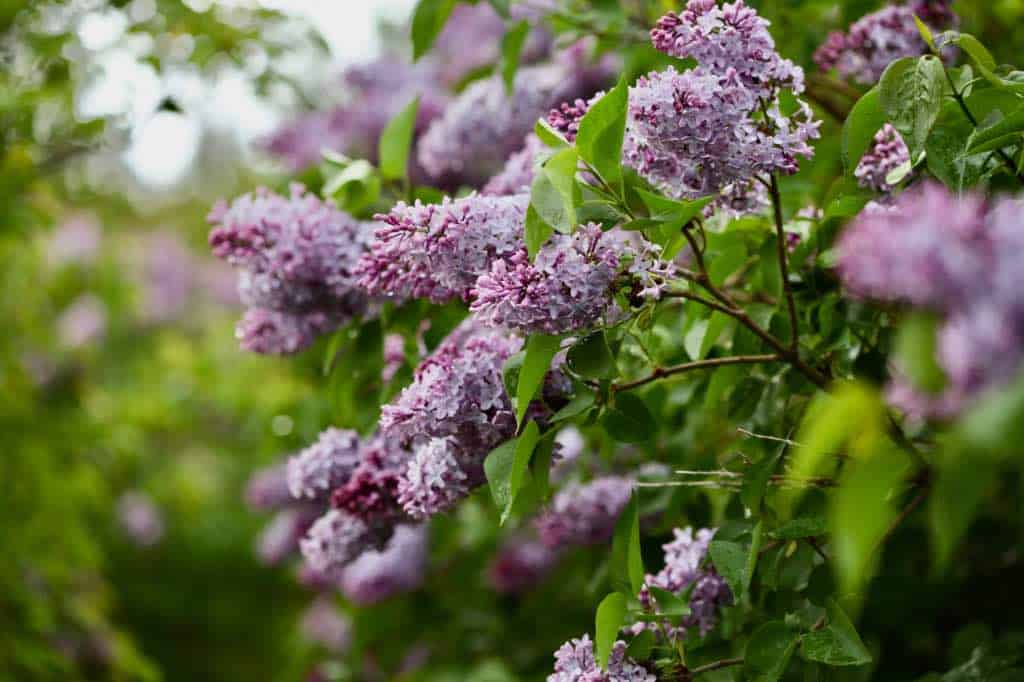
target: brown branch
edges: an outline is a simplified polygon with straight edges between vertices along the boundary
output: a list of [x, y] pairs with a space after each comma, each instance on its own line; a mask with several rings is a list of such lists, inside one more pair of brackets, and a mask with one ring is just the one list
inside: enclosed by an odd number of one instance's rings
[[768, 354], [764, 355], [751, 355], [731, 356], [690, 362], [668, 367], [657, 367], [648, 376], [621, 384], [612, 385], [612, 392], [628, 391], [666, 377], [691, 371], [728, 365], [743, 364], [753, 364], [777, 361], [781, 359], [777, 354]]
[[772, 200], [777, 240], [777, 255], [780, 267], [782, 283], [791, 329], [790, 349], [796, 351], [799, 345], [798, 319], [794, 299], [789, 281], [789, 274], [787, 248], [782, 212], [781, 198], [776, 174], [773, 173], [770, 178], [769, 188]]
[[694, 676], [723, 668], [737, 665], [741, 665], [744, 663], [744, 659], [738, 656], [737, 658], [725, 659], [706, 664], [690, 670], [690, 674]]

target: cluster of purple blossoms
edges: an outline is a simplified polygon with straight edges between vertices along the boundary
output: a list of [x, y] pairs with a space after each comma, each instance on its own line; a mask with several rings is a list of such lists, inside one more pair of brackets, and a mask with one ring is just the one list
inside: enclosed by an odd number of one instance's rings
[[319, 505], [297, 500], [291, 496], [288, 483], [287, 464], [283, 462], [256, 472], [249, 478], [244, 497], [250, 507], [259, 511], [273, 511], [275, 515], [262, 531], [256, 542], [256, 554], [264, 564], [277, 565], [299, 550], [299, 540], [323, 511]]
[[316, 442], [289, 459], [287, 467], [288, 486], [292, 497], [296, 499], [307, 499], [323, 502], [327, 500], [331, 492], [349, 479], [361, 460], [360, 454], [361, 446], [359, 435], [355, 431], [329, 428], [319, 434]]
[[[601, 321], [612, 321], [620, 312], [614, 302], [615, 285], [625, 263], [636, 260], [631, 235], [618, 230], [605, 232], [596, 224], [581, 225], [572, 235], [554, 234], [531, 262], [524, 248], [507, 258], [495, 261], [490, 270], [475, 282], [470, 309], [483, 324], [514, 329], [525, 333], [559, 334], [591, 328]], [[656, 255], [643, 263], [636, 273], [640, 278], [651, 276], [658, 263]], [[642, 249], [654, 249], [653, 245], [638, 240]], [[655, 298], [659, 290], [655, 285], [648, 295]]]
[[612, 535], [616, 521], [631, 498], [635, 485], [634, 479], [618, 476], [604, 476], [584, 484], [571, 483], [556, 494], [549, 505], [534, 521], [539, 537], [544, 544], [553, 548], [568, 545], [594, 545], [608, 540]]
[[872, 146], [862, 157], [855, 170], [854, 174], [860, 186], [887, 194], [896, 187], [887, 180], [890, 173], [911, 161], [909, 150], [902, 137], [896, 129], [887, 122], [875, 135]]
[[913, 0], [905, 5], [891, 5], [863, 17], [851, 25], [847, 33], [832, 32], [815, 53], [814, 61], [823, 72], [835, 68], [840, 77], [865, 85], [871, 85], [878, 81], [888, 65], [897, 59], [922, 55], [928, 53], [928, 47], [917, 28], [914, 19], [915, 15], [934, 31], [940, 31], [955, 25], [958, 19], [951, 9], [949, 0]]
[[839, 273], [847, 289], [856, 295], [887, 301], [901, 302], [932, 311], [943, 319], [937, 337], [937, 362], [947, 375], [944, 389], [932, 393], [913, 385], [897, 366], [888, 392], [890, 401], [913, 417], [950, 417], [961, 411], [984, 391], [1005, 384], [1021, 370], [1024, 341], [1024, 304], [1019, 294], [1017, 256], [1024, 245], [1024, 200], [1003, 198], [990, 205], [976, 195], [955, 196], [940, 185], [929, 183], [903, 193], [891, 205], [868, 208], [845, 231], [838, 244]]
[[586, 45], [581, 43], [560, 54], [552, 63], [520, 69], [515, 78], [512, 93], [508, 93], [499, 74], [471, 84], [446, 110], [443, 116], [431, 125], [419, 143], [418, 161], [435, 181], [451, 185], [446, 179], [454, 175], [470, 185], [478, 186], [500, 170], [508, 157], [522, 147], [525, 137], [533, 128], [537, 120], [558, 103], [593, 93], [609, 80], [612, 70], [606, 60], [593, 65], [587, 62]]
[[504, 594], [516, 594], [524, 592], [538, 585], [554, 568], [562, 556], [561, 548], [551, 548], [533, 538], [521, 534], [512, 536], [499, 549], [489, 565], [487, 575], [488, 582], [495, 591]]
[[242, 300], [250, 309], [237, 330], [242, 346], [263, 353], [293, 353], [310, 344], [317, 334], [328, 332], [350, 319], [367, 311], [370, 299], [356, 284], [355, 268], [371, 239], [372, 225], [358, 221], [304, 190], [300, 185], [293, 185], [287, 198], [262, 189], [240, 197], [230, 204], [219, 202], [210, 213], [209, 220], [214, 226], [208, 239], [214, 254], [239, 269], [239, 292]]
[[349, 601], [361, 606], [368, 606], [396, 595], [406, 593], [416, 589], [422, 584], [426, 574], [428, 547], [428, 535], [426, 525], [397, 525], [384, 549], [366, 551], [345, 568], [338, 583], [339, 589]]
[[555, 661], [554, 672], [547, 677], [547, 682], [656, 682], [656, 676], [631, 659], [626, 654], [627, 644], [622, 640], [614, 643], [606, 670], [595, 660], [594, 645], [588, 635], [584, 634], [581, 638], [571, 640], [562, 645], [555, 653]]
[[522, 244], [528, 195], [501, 197], [473, 195], [462, 199], [445, 198], [441, 204], [399, 203], [387, 214], [376, 216], [379, 221], [374, 240], [356, 268], [359, 284], [372, 295], [400, 299], [415, 297], [428, 298], [437, 304], [460, 298], [466, 299], [479, 275], [489, 270], [493, 261], [516, 253]]
[[680, 625], [674, 628], [666, 624], [661, 628], [649, 621], [638, 622], [630, 630], [634, 635], [646, 630], [669, 632], [674, 639], [685, 638], [688, 630], [696, 628], [703, 637], [717, 624], [719, 607], [732, 603], [732, 594], [725, 580], [710, 566], [704, 565], [710, 543], [716, 531], [709, 529], [700, 529], [695, 533], [689, 527], [685, 529], [674, 529], [674, 540], [664, 546], [664, 567], [656, 574], [647, 576], [639, 597], [641, 603], [648, 612], [658, 613], [657, 602], [649, 588], [654, 586], [680, 596], [689, 589], [689, 604], [691, 613], [684, 617]]

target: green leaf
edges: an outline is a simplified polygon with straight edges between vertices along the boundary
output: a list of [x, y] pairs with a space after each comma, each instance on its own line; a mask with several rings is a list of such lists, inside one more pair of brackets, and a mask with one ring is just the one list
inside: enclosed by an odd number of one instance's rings
[[525, 231], [525, 240], [529, 258], [533, 260], [543, 245], [550, 237], [554, 231], [551, 225], [544, 221], [539, 215], [532, 204], [527, 209], [524, 231]]
[[553, 415], [551, 421], [556, 423], [562, 421], [574, 418], [590, 410], [596, 404], [596, 395], [592, 392], [586, 391], [575, 395], [570, 402]]
[[744, 656], [744, 669], [745, 679], [761, 682], [778, 682], [785, 673], [799, 640], [798, 633], [792, 630], [782, 621], [769, 621], [754, 631], [747, 643]]
[[516, 444], [514, 452], [512, 465], [509, 472], [508, 487], [508, 498], [501, 514], [500, 524], [504, 525], [512, 509], [517, 496], [523, 485], [529, 465], [530, 459], [540, 437], [539, 427], [534, 420], [527, 424], [522, 433], [516, 440]]
[[956, 548], [968, 530], [981, 505], [997, 480], [999, 470], [993, 461], [982, 457], [972, 456], [973, 453], [961, 447], [954, 446], [946, 449], [935, 458], [934, 465], [935, 470], [933, 488], [929, 498], [929, 522], [934, 549], [936, 569], [946, 569]]
[[567, 362], [570, 369], [577, 374], [586, 378], [597, 379], [604, 379], [613, 377], [616, 372], [615, 360], [608, 345], [607, 340], [603, 331], [599, 331], [589, 335], [572, 346], [567, 353]]
[[511, 506], [511, 475], [515, 460], [518, 439], [511, 439], [493, 449], [488, 455], [484, 462], [484, 469], [492, 497], [496, 507], [501, 510]]
[[514, 82], [522, 48], [530, 28], [528, 21], [522, 20], [506, 31], [502, 39], [501, 52], [500, 70], [507, 94], [512, 95]]
[[407, 175], [408, 159], [418, 112], [419, 102], [419, 96], [416, 96], [396, 115], [390, 120], [384, 129], [379, 141], [379, 159], [381, 176], [386, 180], [397, 180], [404, 179]]
[[525, 351], [521, 351], [507, 358], [503, 366], [502, 373], [504, 386], [510, 397], [515, 398], [518, 388], [519, 376], [525, 357]]
[[896, 341], [895, 353], [900, 370], [905, 374], [916, 387], [928, 393], [936, 393], [942, 390], [946, 382], [946, 377], [937, 360], [937, 334], [939, 321], [936, 316], [923, 312], [916, 312], [909, 315], [901, 324]]
[[543, 119], [539, 119], [534, 127], [534, 132], [547, 147], [558, 149], [570, 146], [567, 140], [562, 136], [560, 132], [552, 128], [548, 122]]
[[493, 7], [498, 14], [504, 18], [508, 18], [510, 14], [510, 9], [509, 0], [489, 0], [489, 4]]
[[648, 208], [652, 215], [663, 221], [681, 222], [685, 224], [701, 214], [703, 210], [715, 197], [709, 196], [691, 200], [674, 200], [638, 187], [637, 192]]
[[874, 137], [887, 121], [886, 115], [882, 107], [879, 90], [876, 86], [870, 90], [857, 101], [850, 112], [843, 126], [842, 135], [841, 153], [843, 161], [848, 173], [852, 174], [864, 153], [871, 147]]
[[530, 403], [540, 390], [553, 358], [559, 348], [560, 337], [538, 334], [534, 334], [529, 337], [526, 343], [525, 354], [519, 373], [516, 394], [516, 401], [517, 423], [521, 424]]
[[456, 0], [419, 0], [413, 14], [411, 27], [414, 61], [419, 59], [430, 49], [446, 23], [456, 4]]
[[827, 530], [827, 525], [825, 517], [820, 516], [799, 517], [788, 522], [769, 532], [770, 537], [774, 539], [787, 541], [824, 535]]
[[749, 582], [749, 576], [747, 575], [748, 555], [747, 549], [741, 544], [737, 542], [713, 540], [709, 546], [709, 554], [716, 570], [725, 580], [732, 591], [737, 602], [741, 599]]
[[911, 151], [911, 159], [915, 161], [924, 149], [930, 131], [944, 104], [944, 98], [949, 88], [941, 59], [931, 55], [926, 55], [919, 58], [904, 58], [894, 62], [885, 70], [878, 86], [881, 105], [888, 119], [901, 134]]
[[613, 537], [611, 561], [613, 578], [618, 585], [629, 590], [627, 594], [631, 596], [639, 593], [644, 581], [644, 568], [640, 544], [639, 521], [639, 508], [637, 495], [635, 489], [631, 499], [616, 521]]
[[566, 234], [571, 233], [577, 222], [576, 207], [581, 201], [580, 190], [575, 178], [577, 161], [576, 149], [568, 148], [555, 153], [536, 174], [531, 187], [531, 206], [535, 209], [537, 216], [556, 230]]
[[829, 623], [828, 627], [804, 635], [801, 645], [801, 654], [805, 659], [822, 663], [832, 666], [854, 666], [865, 665], [873, 661], [871, 656], [849, 618], [834, 599], [829, 598], [825, 604]]
[[748, 550], [744, 576], [745, 580], [743, 587], [743, 594], [748, 593], [753, 576], [755, 572], [761, 548], [763, 535], [763, 521], [759, 520], [752, 530], [752, 538], [750, 546]]
[[1020, 134], [1024, 132], [1024, 105], [1017, 109], [995, 124], [977, 131], [973, 136], [968, 147], [968, 152], [975, 153], [1000, 149], [1008, 143], [1019, 144], [1021, 140]]
[[541, 439], [535, 450], [531, 463], [531, 472], [537, 499], [542, 503], [547, 500], [550, 492], [550, 474], [555, 443], [554, 438], [554, 432], [550, 432], [550, 437], [546, 436]]
[[741, 503], [754, 514], [759, 511], [771, 476], [774, 472], [783, 452], [781, 448], [777, 453], [765, 456], [759, 461], [750, 466], [745, 472], [743, 483], [740, 493]]
[[954, 38], [952, 42], [965, 51], [974, 63], [984, 72], [994, 72], [997, 67], [997, 63], [992, 55], [984, 45], [973, 35], [964, 33], [960, 33]]
[[595, 626], [595, 656], [602, 669], [606, 671], [611, 652], [620, 630], [624, 622], [627, 611], [627, 598], [619, 592], [613, 592], [606, 596], [599, 605], [596, 613]]
[[610, 187], [618, 189], [620, 196], [622, 192], [622, 148], [626, 122], [628, 98], [628, 88], [625, 79], [620, 79], [619, 83], [591, 106], [580, 122], [576, 140], [576, 147], [581, 158], [592, 166]]
[[931, 29], [918, 18], [915, 14], [913, 18], [917, 29], [922, 38], [929, 48], [932, 53], [936, 53], [938, 52]]
[[647, 441], [653, 437], [657, 428], [657, 424], [643, 400], [629, 393], [621, 393], [615, 397], [615, 404], [607, 409], [602, 419], [602, 423], [605, 429], [615, 440], [625, 443], [637, 443]]
[[349, 162], [340, 170], [327, 178], [322, 190], [324, 197], [333, 198], [342, 209], [352, 213], [357, 213], [376, 202], [380, 194], [381, 184], [380, 177], [373, 165], [363, 159]]

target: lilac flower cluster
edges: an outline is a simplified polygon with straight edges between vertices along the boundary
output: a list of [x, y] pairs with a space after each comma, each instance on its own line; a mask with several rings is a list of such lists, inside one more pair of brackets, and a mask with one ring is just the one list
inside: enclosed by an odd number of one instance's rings
[[595, 660], [594, 645], [588, 635], [584, 634], [580, 639], [575, 638], [564, 644], [556, 651], [554, 672], [547, 677], [547, 682], [656, 682], [656, 676], [631, 659], [626, 654], [627, 644], [623, 641], [616, 641], [613, 647], [606, 670]]
[[[603, 319], [610, 322], [619, 312], [613, 300], [614, 288], [624, 260], [632, 258], [629, 234], [616, 230], [605, 232], [596, 224], [581, 225], [573, 235], [556, 234], [542, 247], [532, 263], [524, 248], [507, 258], [495, 261], [490, 271], [478, 278], [472, 293], [471, 311], [485, 324], [515, 329], [527, 333], [557, 334], [591, 328]], [[644, 268], [640, 274], [650, 274], [650, 268]]]
[[605, 476], [583, 484], [571, 483], [556, 494], [548, 507], [535, 520], [535, 526], [542, 543], [553, 548], [568, 545], [590, 545], [602, 543], [611, 537], [617, 519], [629, 501], [635, 485], [634, 479], [618, 476]]
[[261, 561], [269, 565], [276, 565], [299, 550], [299, 540], [321, 513], [321, 508], [316, 505], [295, 500], [291, 495], [288, 483], [287, 463], [282, 463], [254, 472], [246, 485], [245, 498], [251, 508], [261, 511], [274, 511], [275, 515], [262, 531], [256, 542], [256, 553]]
[[360, 440], [356, 431], [328, 428], [319, 435], [317, 442], [303, 450], [297, 455], [289, 459], [287, 467], [288, 486], [292, 496], [297, 499], [307, 498], [316, 501], [326, 501], [331, 491], [349, 479], [360, 460]]
[[951, 8], [949, 0], [913, 0], [905, 5], [891, 5], [863, 17], [851, 25], [847, 33], [833, 32], [814, 54], [814, 61], [823, 72], [835, 68], [840, 77], [869, 86], [878, 81], [888, 65], [897, 59], [922, 55], [929, 51], [916, 26], [914, 16], [918, 17], [931, 29], [937, 32], [956, 25], [957, 19]]
[[396, 527], [390, 540], [383, 549], [366, 551], [344, 569], [338, 584], [341, 591], [347, 599], [358, 605], [365, 606], [379, 602], [392, 596], [414, 590], [422, 584], [426, 573], [428, 535], [426, 525], [403, 525]]
[[480, 185], [499, 170], [510, 155], [522, 147], [524, 139], [541, 116], [560, 102], [588, 95], [598, 89], [610, 78], [611, 70], [607, 62], [587, 63], [585, 43], [565, 50], [553, 63], [520, 69], [516, 75], [512, 93], [507, 93], [500, 74], [473, 83], [447, 108], [443, 116], [431, 125], [421, 140], [418, 151], [419, 162], [435, 181], [443, 183], [451, 176], [457, 176], [470, 185]]
[[887, 179], [890, 173], [901, 166], [910, 162], [910, 152], [902, 137], [891, 124], [886, 123], [875, 135], [871, 148], [863, 155], [854, 172], [860, 186], [887, 194], [895, 188]]
[[990, 205], [976, 195], [955, 196], [940, 185], [929, 183], [903, 193], [890, 205], [866, 209], [845, 231], [838, 244], [839, 273], [847, 289], [856, 295], [889, 301], [903, 302], [935, 312], [943, 318], [937, 337], [937, 361], [946, 374], [946, 387], [931, 394], [911, 384], [897, 366], [889, 391], [889, 400], [914, 417], [950, 417], [963, 409], [985, 390], [1005, 384], [1021, 369], [1024, 341], [1024, 304], [1019, 294], [1017, 255], [1024, 244], [1024, 200], [1003, 198]]
[[685, 638], [688, 629], [697, 628], [701, 636], [706, 635], [717, 623], [719, 606], [731, 604], [732, 594], [725, 580], [710, 566], [703, 566], [715, 530], [701, 528], [695, 535], [692, 528], [680, 529], [673, 530], [675, 539], [664, 546], [664, 567], [656, 574], [647, 576], [639, 598], [645, 609], [653, 613], [658, 613], [657, 602], [649, 588], [654, 587], [679, 595], [690, 589], [689, 605], [692, 613], [684, 617], [677, 629], [665, 624], [661, 629], [654, 623], [642, 621], [630, 628], [634, 635], [646, 629], [668, 632], [675, 639]]
[[478, 276], [489, 270], [493, 261], [516, 253], [521, 246], [526, 211], [529, 201], [528, 195], [497, 197], [473, 195], [462, 199], [445, 198], [441, 204], [399, 203], [387, 214], [376, 216], [379, 221], [374, 240], [356, 268], [359, 284], [372, 295], [393, 298], [423, 297], [439, 303], [459, 298], [467, 298]]
[[357, 221], [295, 184], [287, 198], [262, 189], [240, 197], [230, 204], [219, 202], [210, 213], [209, 220], [214, 225], [209, 240], [213, 253], [239, 269], [239, 292], [243, 301], [250, 309], [237, 330], [242, 346], [263, 353], [293, 353], [308, 345], [317, 334], [327, 332], [368, 309], [369, 298], [357, 285], [354, 270], [370, 239], [371, 225]]
[[500, 547], [488, 568], [487, 577], [489, 583], [495, 591], [505, 594], [515, 594], [527, 591], [542, 581], [554, 568], [562, 556], [561, 548], [552, 548], [531, 537], [520, 534], [513, 536]]

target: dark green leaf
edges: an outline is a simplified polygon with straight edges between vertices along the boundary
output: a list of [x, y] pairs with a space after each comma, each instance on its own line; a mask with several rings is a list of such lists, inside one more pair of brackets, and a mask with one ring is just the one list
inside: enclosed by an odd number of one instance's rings
[[413, 59], [417, 60], [421, 57], [430, 49], [446, 23], [456, 4], [456, 0], [419, 0], [413, 14], [411, 28], [413, 48]]
[[595, 626], [595, 656], [602, 669], [606, 670], [611, 652], [620, 630], [624, 622], [627, 611], [627, 598], [619, 592], [613, 592], [605, 597], [599, 605], [596, 613]]
[[521, 423], [530, 403], [537, 394], [550, 367], [552, 359], [559, 348], [560, 337], [539, 334], [535, 334], [530, 336], [526, 343], [525, 354], [519, 374], [516, 393], [516, 401], [517, 423]]
[[834, 599], [828, 598], [826, 606], [829, 624], [826, 628], [805, 634], [801, 644], [801, 654], [805, 659], [819, 662], [832, 666], [858, 666], [870, 663], [872, 658], [849, 618]]
[[842, 132], [842, 158], [848, 173], [852, 174], [864, 153], [871, 147], [874, 137], [887, 121], [886, 115], [882, 107], [879, 91], [877, 87], [871, 89], [858, 100], [850, 112], [844, 124]]
[[736, 600], [739, 601], [744, 593], [749, 580], [747, 573], [748, 553], [744, 545], [737, 542], [714, 540], [709, 544], [709, 553], [711, 560], [719, 574], [724, 578], [732, 591]]
[[888, 119], [901, 134], [911, 151], [911, 159], [915, 161], [924, 148], [930, 131], [943, 106], [944, 98], [949, 88], [941, 60], [931, 54], [918, 58], [904, 58], [891, 63], [884, 73], [878, 86], [881, 106]]
[[615, 360], [610, 351], [604, 332], [599, 331], [589, 335], [572, 346], [568, 351], [567, 360], [569, 368], [577, 374], [586, 378], [599, 379], [612, 378], [616, 374]]
[[784, 540], [790, 540], [801, 539], [807, 537], [817, 537], [825, 534], [827, 529], [826, 519], [822, 516], [813, 516], [809, 517], [802, 517], [794, 519], [769, 532], [769, 534], [773, 539]]
[[385, 180], [399, 180], [405, 178], [407, 174], [407, 166], [419, 105], [418, 95], [396, 115], [389, 122], [382, 132], [379, 142], [379, 153], [380, 173]]
[[503, 526], [512, 509], [513, 505], [525, 479], [531, 457], [540, 437], [539, 427], [534, 420], [527, 424], [522, 433], [517, 439], [512, 465], [510, 469], [508, 483], [508, 498], [505, 506], [502, 511], [500, 522]]
[[644, 568], [640, 544], [638, 499], [635, 490], [629, 502], [619, 517], [614, 530], [612, 548], [612, 575], [618, 586], [627, 589], [630, 596], [638, 594], [644, 581]]
[[786, 671], [799, 639], [798, 634], [781, 621], [769, 621], [754, 631], [747, 643], [744, 658], [744, 668], [745, 678], [757, 682], [778, 682]]
[[628, 393], [623, 393], [616, 396], [614, 405], [607, 409], [602, 419], [602, 423], [605, 429], [615, 440], [626, 443], [637, 443], [647, 441], [653, 437], [657, 428], [657, 424], [643, 400]]
[[552, 418], [552, 422], [559, 422], [576, 417], [586, 412], [592, 408], [596, 402], [596, 398], [593, 392], [586, 391], [578, 394], [566, 405], [557, 412]]
[[1021, 141], [1020, 133], [1024, 133], [1024, 104], [1020, 108], [1008, 114], [1000, 121], [988, 127], [978, 130], [973, 136], [968, 147], [968, 152], [975, 153], [998, 149], [1005, 145], [1007, 141], [1018, 145]]

